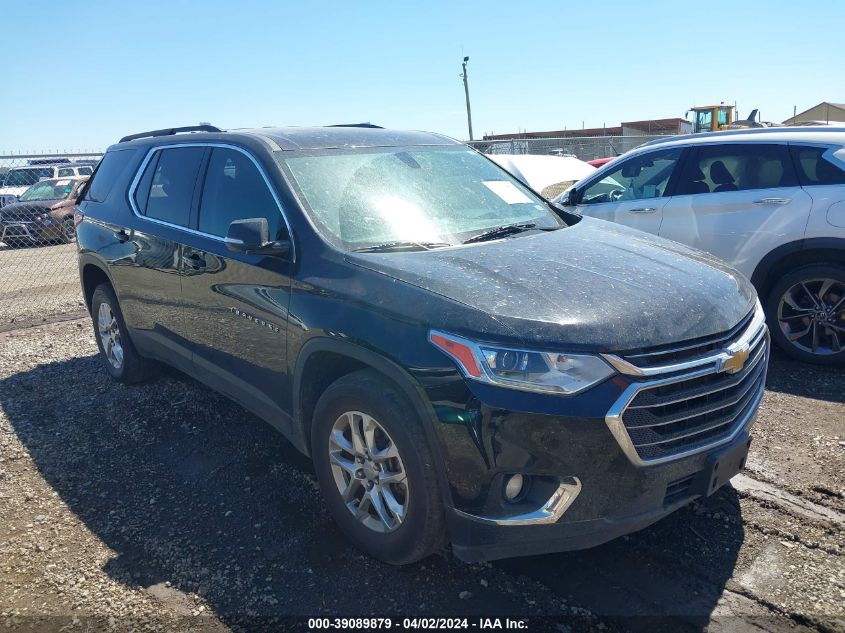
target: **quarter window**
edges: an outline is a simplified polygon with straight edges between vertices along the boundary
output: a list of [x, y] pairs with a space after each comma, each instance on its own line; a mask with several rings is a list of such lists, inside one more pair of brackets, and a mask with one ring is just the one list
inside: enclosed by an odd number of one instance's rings
[[790, 150], [798, 175], [801, 186], [845, 184], [845, 171], [824, 157], [825, 152], [829, 151], [827, 147], [790, 146]]
[[135, 194], [135, 200], [140, 212], [150, 218], [181, 226], [188, 226], [192, 199], [197, 177], [205, 151], [203, 147], [161, 149], [151, 159], [140, 181]]
[[251, 218], [267, 218], [271, 239], [280, 239], [281, 217], [279, 209], [267, 184], [250, 158], [241, 152], [233, 149], [215, 147], [212, 151], [207, 170], [200, 204], [198, 228], [201, 232], [216, 236], [223, 237], [227, 234], [229, 226], [235, 220]]
[[603, 178], [587, 187], [580, 198], [580, 203], [587, 204], [655, 198], [665, 195], [666, 189], [681, 153], [681, 149], [672, 149], [641, 154], [622, 161]]
[[727, 145], [714, 144], [699, 146], [692, 151], [675, 190], [675, 195], [685, 195], [787, 187], [797, 186], [797, 181], [784, 144], [739, 144]]
[[107, 152], [98, 165], [96, 172], [85, 191], [85, 200], [96, 202], [103, 202], [111, 191], [116, 181], [122, 175], [136, 151], [128, 148], [123, 150], [114, 150]]

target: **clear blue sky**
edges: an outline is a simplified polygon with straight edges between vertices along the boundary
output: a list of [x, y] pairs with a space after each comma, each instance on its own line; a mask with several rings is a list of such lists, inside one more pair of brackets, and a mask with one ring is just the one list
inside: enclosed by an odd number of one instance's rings
[[464, 95], [459, 75], [462, 55], [470, 55], [469, 73], [475, 134], [597, 126], [628, 120], [682, 116], [691, 105], [715, 102], [738, 103], [741, 115], [758, 106], [766, 119], [779, 121], [824, 100], [845, 102], [845, 1], [714, 1], [710, 10], [701, 2], [640, 1], [442, 2], [436, 0], [335, 2], [261, 2], [246, 0], [183, 2], [178, 0], [23, 2], [0, 0], [3, 29], [2, 95], [0, 99], [0, 152], [102, 148], [126, 133], [209, 121], [221, 127], [318, 124], [369, 121], [392, 127], [433, 130], [466, 139]]

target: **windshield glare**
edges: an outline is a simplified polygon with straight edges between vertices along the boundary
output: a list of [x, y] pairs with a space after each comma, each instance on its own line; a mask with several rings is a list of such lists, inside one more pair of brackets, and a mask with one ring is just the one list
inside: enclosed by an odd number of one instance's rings
[[72, 191], [75, 181], [67, 180], [54, 181], [44, 181], [32, 186], [20, 196], [20, 201], [29, 201], [60, 200], [66, 198]]
[[315, 224], [328, 239], [343, 248], [353, 249], [395, 242], [458, 244], [473, 236], [503, 225], [526, 223], [536, 224], [536, 228], [558, 228], [565, 224], [542, 200], [497, 166], [468, 148], [432, 148], [410, 147], [366, 150], [337, 150], [302, 153], [277, 152], [277, 158], [293, 179]]
[[10, 187], [19, 187], [32, 185], [44, 178], [48, 178], [54, 175], [52, 168], [28, 168], [24, 169], [14, 169], [9, 171], [3, 186]]

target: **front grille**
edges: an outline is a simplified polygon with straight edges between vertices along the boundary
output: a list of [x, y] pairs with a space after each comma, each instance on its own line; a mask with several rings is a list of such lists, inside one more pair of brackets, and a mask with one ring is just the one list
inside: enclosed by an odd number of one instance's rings
[[19, 225], [10, 225], [3, 228], [2, 234], [8, 237], [16, 237], [27, 236], [28, 234], [27, 230], [23, 227]]
[[[728, 440], [752, 417], [764, 392], [768, 354], [768, 341], [761, 315], [755, 320], [752, 314], [729, 332], [703, 343], [705, 347], [715, 345], [708, 354], [701, 354], [702, 346], [690, 344], [681, 347], [682, 351], [695, 350], [688, 358], [667, 357], [664, 350], [641, 354], [635, 371], [651, 366], [651, 373], [634, 382], [620, 399], [617, 412], [609, 414], [608, 423], [634, 463], [655, 463], [703, 450]], [[748, 358], [737, 373], [724, 372], [722, 362], [729, 356], [723, 352], [730, 347], [734, 350], [741, 348], [748, 350]], [[646, 359], [662, 358], [658, 365], [643, 364]], [[625, 354], [624, 359], [630, 362], [633, 356]]]
[[698, 357], [723, 349], [733, 340], [748, 327], [754, 315], [754, 309], [735, 326], [728, 331], [720, 334], [690, 340], [680, 344], [672, 344], [651, 348], [645, 351], [637, 351], [621, 354], [624, 359], [639, 367], [644, 368], [683, 362]]

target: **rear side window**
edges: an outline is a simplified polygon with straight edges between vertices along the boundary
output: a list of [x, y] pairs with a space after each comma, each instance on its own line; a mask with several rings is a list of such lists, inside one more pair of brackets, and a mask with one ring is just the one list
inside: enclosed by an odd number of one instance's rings
[[680, 195], [764, 189], [797, 186], [797, 180], [785, 145], [773, 144], [737, 144], [723, 144], [703, 145], [694, 148], [686, 162], [674, 193]]
[[266, 218], [268, 222], [270, 239], [280, 239], [279, 230], [282, 225], [279, 209], [267, 184], [250, 158], [241, 152], [226, 148], [213, 148], [208, 166], [200, 205], [198, 230], [215, 236], [224, 237], [227, 233], [230, 223], [236, 220], [250, 218]]
[[801, 186], [830, 185], [845, 184], [845, 171], [823, 156], [830, 149], [823, 147], [800, 146], [790, 145], [790, 150], [798, 175]]
[[98, 166], [96, 172], [85, 191], [85, 199], [95, 202], [103, 202], [111, 191], [117, 179], [123, 174], [135, 152], [133, 149], [128, 148], [124, 150], [111, 150], [103, 157]]
[[153, 156], [146, 167], [135, 193], [135, 200], [140, 212], [150, 218], [181, 226], [188, 226], [192, 199], [197, 177], [205, 151], [204, 147], [187, 147], [158, 150]]

